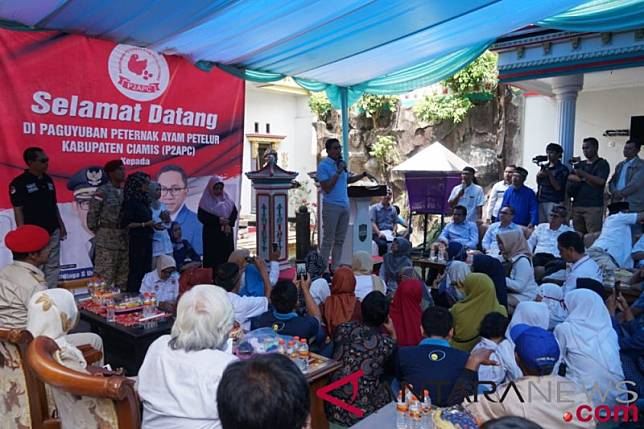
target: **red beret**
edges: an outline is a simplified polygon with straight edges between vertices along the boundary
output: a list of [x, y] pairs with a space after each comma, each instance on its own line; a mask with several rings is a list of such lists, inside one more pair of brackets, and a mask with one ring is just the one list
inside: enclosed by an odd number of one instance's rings
[[5, 244], [8, 249], [16, 253], [25, 253], [38, 252], [47, 246], [50, 238], [49, 233], [44, 228], [34, 225], [23, 225], [5, 235]]

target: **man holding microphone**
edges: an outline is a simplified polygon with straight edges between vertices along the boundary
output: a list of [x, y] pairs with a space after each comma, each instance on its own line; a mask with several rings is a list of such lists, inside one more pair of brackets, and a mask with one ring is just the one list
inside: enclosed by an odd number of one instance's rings
[[467, 216], [466, 221], [470, 221], [475, 223], [482, 218], [482, 208], [485, 203], [485, 196], [482, 187], [475, 183], [475, 170], [469, 166], [464, 168], [461, 174], [462, 182], [453, 188], [448, 201], [449, 205], [453, 208], [459, 205], [467, 208]]
[[365, 177], [375, 180], [372, 176], [365, 172], [358, 175], [352, 175], [347, 169], [347, 164], [342, 158], [342, 147], [338, 139], [332, 138], [325, 141], [325, 148], [328, 156], [320, 162], [317, 171], [317, 179], [322, 190], [322, 219], [323, 235], [320, 252], [321, 257], [326, 266], [330, 254], [332, 254], [332, 268], [336, 270], [342, 255], [342, 250], [348, 227], [350, 214], [347, 186]]

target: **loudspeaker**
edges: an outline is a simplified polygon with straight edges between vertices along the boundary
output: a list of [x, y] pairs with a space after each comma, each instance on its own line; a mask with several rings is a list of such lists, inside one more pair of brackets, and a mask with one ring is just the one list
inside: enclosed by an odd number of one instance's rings
[[640, 143], [644, 142], [644, 116], [631, 116], [630, 133], [630, 138], [638, 140]]

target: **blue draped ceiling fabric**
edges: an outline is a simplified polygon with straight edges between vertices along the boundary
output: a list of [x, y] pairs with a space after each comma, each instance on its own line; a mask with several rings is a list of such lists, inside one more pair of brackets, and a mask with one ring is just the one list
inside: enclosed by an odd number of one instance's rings
[[337, 109], [342, 98], [350, 106], [365, 92], [380, 95], [399, 94], [440, 81], [452, 75], [476, 59], [498, 37], [534, 23], [544, 27], [573, 31], [616, 31], [644, 27], [644, 0], [544, 0], [536, 1], [512, 0], [184, 0], [180, 2], [152, 0], [0, 0], [0, 19], [5, 20], [4, 27], [16, 29], [16, 22], [34, 29], [56, 30], [112, 40], [116, 42], [146, 47], [163, 53], [184, 55], [205, 71], [215, 66], [249, 81], [269, 82], [292, 76], [299, 85], [311, 91], [325, 91]]

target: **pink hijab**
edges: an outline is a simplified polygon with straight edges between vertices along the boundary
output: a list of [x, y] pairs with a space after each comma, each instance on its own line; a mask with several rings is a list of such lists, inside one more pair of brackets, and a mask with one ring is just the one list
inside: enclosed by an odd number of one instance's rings
[[223, 183], [223, 179], [218, 176], [212, 176], [209, 181], [203, 193], [199, 203], [199, 208], [213, 215], [224, 218], [228, 218], [231, 214], [235, 206], [234, 202], [227, 192], [223, 190], [222, 194], [218, 196], [214, 195], [213, 187], [218, 183]]

